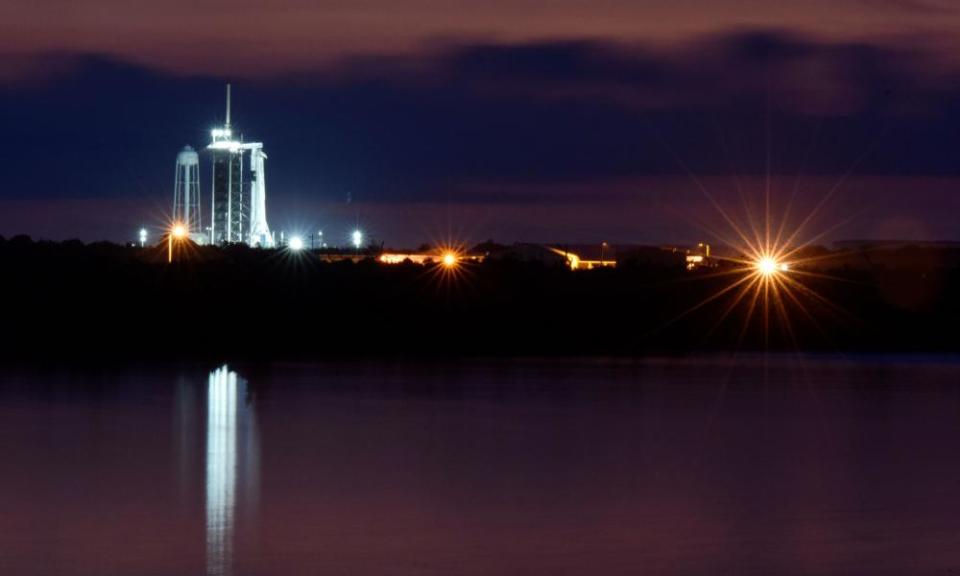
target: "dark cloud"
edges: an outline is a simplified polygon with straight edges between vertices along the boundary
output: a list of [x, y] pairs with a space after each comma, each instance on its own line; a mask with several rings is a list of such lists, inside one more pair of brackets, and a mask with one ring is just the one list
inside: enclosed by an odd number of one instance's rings
[[312, 68], [353, 54], [410, 53], [423, 43], [445, 38], [463, 42], [493, 38], [504, 43], [543, 42], [559, 38], [586, 37], [606, 40], [681, 43], [703, 34], [737, 27], [786, 29], [832, 41], [910, 34], [928, 38], [939, 34], [956, 48], [960, 21], [960, 11], [953, 0], [604, 0], [598, 3], [585, 0], [374, 0], [174, 0], [152, 3], [122, 0], [6, 0], [0, 4], [0, 54], [35, 54], [53, 50], [108, 54], [183, 74], [208, 73], [230, 74], [246, 78]]
[[[354, 58], [312, 73], [237, 83], [234, 118], [248, 139], [264, 140], [270, 155], [268, 174], [272, 214], [281, 219], [304, 204], [341, 202], [349, 196], [359, 202], [505, 203], [526, 201], [532, 195], [547, 203], [553, 190], [564, 203], [603, 201], [605, 189], [621, 189], [621, 182], [663, 177], [757, 175], [795, 176], [840, 177], [854, 166], [857, 174], [879, 177], [953, 178], [960, 166], [960, 77], [944, 64], [914, 49], [863, 43], [831, 43], [775, 30], [700, 38], [668, 50], [641, 45], [591, 41], [461, 45], [416, 55]], [[204, 146], [208, 128], [222, 117], [222, 78], [172, 76], [101, 56], [49, 57], [53, 76], [0, 87], [0, 125], [4, 126], [3, 155], [9, 166], [0, 198], [142, 198], [145, 205], [165, 208], [171, 187], [174, 155], [185, 144]]]

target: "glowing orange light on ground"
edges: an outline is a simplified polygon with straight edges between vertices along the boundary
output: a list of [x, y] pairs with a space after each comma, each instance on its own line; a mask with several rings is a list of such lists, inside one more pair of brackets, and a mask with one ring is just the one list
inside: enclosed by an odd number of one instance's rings
[[173, 243], [174, 239], [179, 241], [187, 236], [187, 232], [186, 227], [182, 224], [178, 223], [173, 225], [168, 236], [168, 263], [172, 263], [173, 255]]
[[758, 260], [756, 264], [757, 271], [763, 276], [768, 277], [776, 273], [780, 270], [780, 266], [774, 257], [766, 256]]

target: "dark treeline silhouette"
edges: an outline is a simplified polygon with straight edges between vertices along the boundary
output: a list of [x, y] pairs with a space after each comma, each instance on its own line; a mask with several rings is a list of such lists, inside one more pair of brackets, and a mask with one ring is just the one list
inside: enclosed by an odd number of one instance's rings
[[335, 356], [479, 356], [646, 355], [741, 350], [960, 352], [960, 271], [955, 252], [946, 249], [905, 247], [866, 257], [862, 254], [825, 257], [814, 267], [789, 272], [805, 288], [793, 288], [791, 296], [771, 290], [766, 306], [764, 292], [742, 294], [729, 286], [743, 275], [725, 266], [688, 272], [681, 261], [653, 263], [643, 259], [623, 260], [617, 268], [574, 271], [558, 266], [502, 259], [462, 264], [451, 274], [438, 265], [383, 265], [373, 260], [325, 262], [314, 253], [186, 246], [176, 251], [174, 263], [168, 265], [166, 244], [143, 249], [103, 243], [35, 242], [26, 237], [0, 239], [3, 309], [1, 355], [5, 360], [40, 359], [100, 362], [123, 358], [178, 359], [275, 359]]

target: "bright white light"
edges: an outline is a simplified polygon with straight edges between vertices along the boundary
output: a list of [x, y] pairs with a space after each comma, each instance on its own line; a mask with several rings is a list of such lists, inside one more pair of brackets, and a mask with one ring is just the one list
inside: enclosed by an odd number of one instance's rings
[[774, 257], [766, 256], [759, 259], [756, 263], [757, 271], [764, 276], [771, 276], [780, 272], [787, 272], [790, 266], [786, 263], [779, 263]]
[[142, 228], [139, 232], [139, 239], [141, 246], [142, 246], [146, 243], [148, 234], [146, 229]]
[[292, 236], [288, 242], [288, 246], [291, 250], [296, 251], [303, 249], [304, 243], [300, 236]]
[[352, 234], [352, 242], [355, 247], [359, 249], [361, 247], [363, 240], [363, 233], [359, 230], [355, 230]]
[[176, 224], [172, 229], [172, 235], [176, 238], [184, 238], [187, 234], [186, 228], [181, 224]]

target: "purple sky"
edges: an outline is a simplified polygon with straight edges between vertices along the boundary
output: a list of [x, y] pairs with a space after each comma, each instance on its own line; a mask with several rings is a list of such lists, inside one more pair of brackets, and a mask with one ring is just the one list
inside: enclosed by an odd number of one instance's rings
[[678, 43], [703, 35], [739, 29], [780, 29], [833, 41], [911, 38], [955, 45], [960, 23], [960, 9], [950, 0], [670, 0], [442, 0], [214, 0], [149, 3], [118, 0], [6, 0], [0, 8], [0, 51], [9, 54], [41, 54], [53, 51], [104, 54], [184, 74], [197, 73], [229, 74], [235, 77], [314, 69], [315, 65], [351, 55], [413, 52], [432, 42], [522, 42], [582, 38], [608, 41]]
[[321, 228], [336, 242], [357, 224], [390, 245], [445, 238], [547, 241], [679, 242], [721, 239], [733, 233], [708, 196], [746, 227], [745, 201], [758, 217], [769, 182], [774, 218], [794, 227], [828, 195], [805, 231], [824, 240], [854, 237], [960, 238], [957, 194], [960, 163], [960, 61], [956, 58], [960, 7], [934, 0], [667, 1], [307, 2], [300, 0], [138, 4], [116, 0], [31, 2], [14, 0], [0, 7], [0, 150], [11, 168], [0, 194], [0, 234], [29, 233], [39, 237], [126, 240], [142, 225], [161, 226], [169, 210], [175, 153], [182, 145], [205, 146], [208, 128], [222, 118], [222, 83], [235, 83], [235, 120], [248, 138], [265, 141], [268, 153], [268, 213], [272, 228], [300, 233]]

